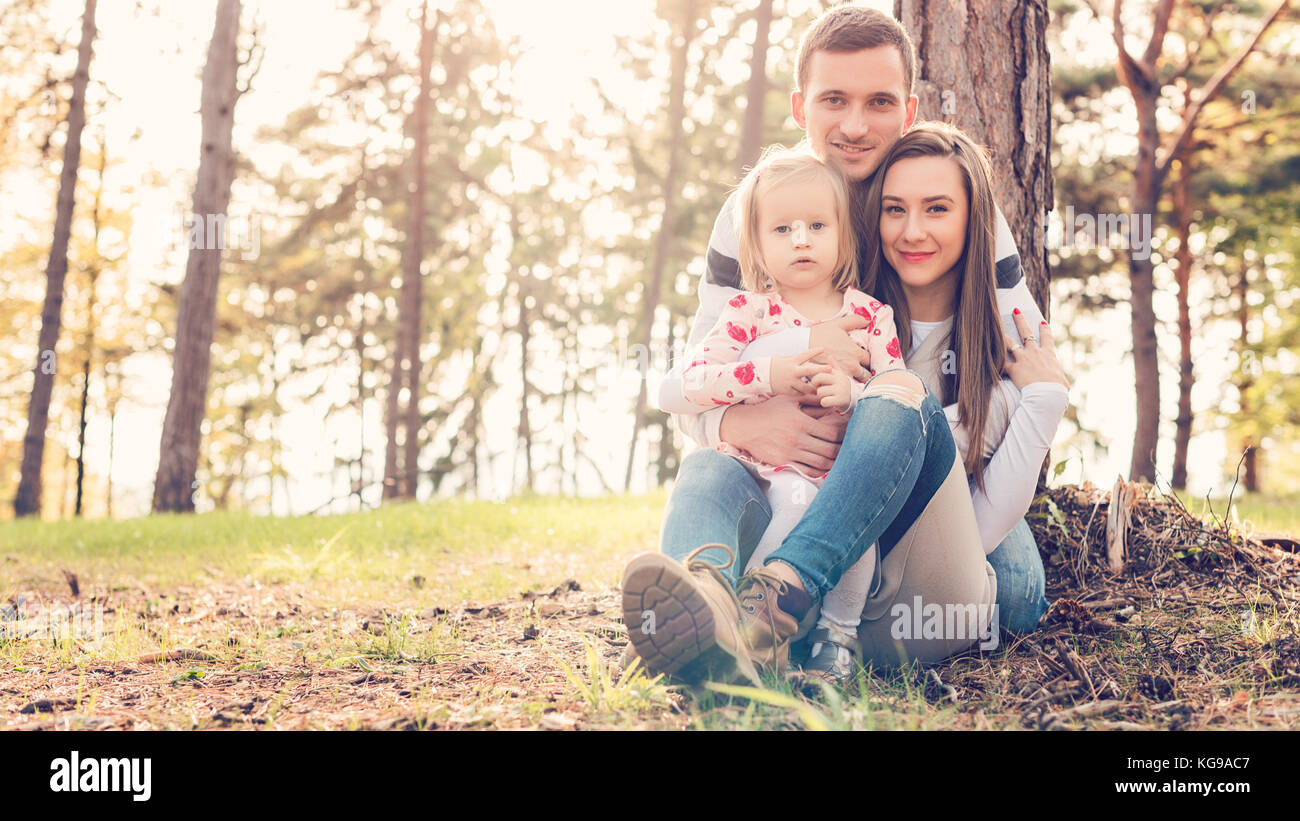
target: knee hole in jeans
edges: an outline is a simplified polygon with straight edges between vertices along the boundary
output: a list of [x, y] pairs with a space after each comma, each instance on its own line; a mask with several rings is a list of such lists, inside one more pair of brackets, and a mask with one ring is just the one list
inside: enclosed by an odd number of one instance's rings
[[864, 387], [863, 396], [879, 396], [893, 400], [912, 408], [919, 410], [926, 393], [925, 385], [917, 375], [907, 371], [897, 370], [878, 374]]

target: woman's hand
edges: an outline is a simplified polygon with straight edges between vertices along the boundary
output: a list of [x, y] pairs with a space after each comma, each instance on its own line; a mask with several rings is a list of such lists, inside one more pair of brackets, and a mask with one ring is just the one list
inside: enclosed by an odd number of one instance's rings
[[793, 396], [798, 397], [812, 393], [816, 390], [807, 380], [817, 374], [830, 371], [832, 366], [812, 361], [826, 353], [820, 348], [813, 348], [801, 354], [772, 358], [770, 373], [772, 392], [777, 395]]
[[1006, 339], [1007, 358], [1004, 370], [1017, 389], [1023, 389], [1026, 385], [1037, 382], [1054, 382], [1069, 387], [1069, 383], [1057, 357], [1050, 327], [1045, 321], [1040, 324], [1037, 339], [1031, 329], [1025, 315], [1017, 310], [1012, 316], [1021, 340]]

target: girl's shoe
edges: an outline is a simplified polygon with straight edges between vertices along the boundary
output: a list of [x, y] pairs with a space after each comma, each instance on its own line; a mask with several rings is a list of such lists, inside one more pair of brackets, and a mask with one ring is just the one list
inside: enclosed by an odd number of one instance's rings
[[834, 628], [819, 627], [810, 633], [807, 639], [810, 653], [802, 668], [803, 678], [819, 681], [842, 688], [852, 677], [857, 666], [856, 662], [861, 652], [857, 637]]

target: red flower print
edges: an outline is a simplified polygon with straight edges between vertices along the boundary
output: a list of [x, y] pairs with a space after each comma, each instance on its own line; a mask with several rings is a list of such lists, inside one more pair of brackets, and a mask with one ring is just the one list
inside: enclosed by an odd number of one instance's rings
[[712, 400], [715, 405], [725, 405], [729, 404], [729, 403], [723, 400], [718, 399], [714, 399]]
[[896, 359], [901, 358], [900, 346], [897, 338], [892, 338], [886, 346], [886, 352], [892, 357]]
[[794, 325], [799, 325], [801, 324], [800, 320], [796, 319], [794, 320], [793, 321]]
[[733, 307], [738, 308], [743, 307], [747, 302], [744, 294], [740, 294], [729, 300], [728, 304]]
[[756, 326], [751, 326], [749, 334], [749, 340], [751, 341], [755, 339], [757, 335], [757, 330]]
[[745, 342], [749, 342], [749, 336], [745, 329], [735, 325], [728, 321], [726, 328], [729, 336], [737, 341]]
[[690, 363], [689, 367], [694, 367], [698, 365], [707, 364], [707, 360], [697, 360]]
[[727, 391], [727, 396], [730, 400], [730, 398], [734, 398], [734, 395], [732, 391]]
[[873, 318], [871, 312], [864, 306], [853, 306], [853, 313], [863, 318], [871, 319]]
[[747, 385], [751, 383], [755, 377], [755, 370], [753, 362], [747, 362], [742, 365], [736, 367], [733, 372], [734, 377], [743, 385]]
[[768, 312], [769, 316], [777, 315], [781, 315], [781, 309], [778, 303], [769, 301], [769, 305]]
[[881, 301], [875, 300], [870, 301], [870, 307], [874, 310], [878, 310], [882, 305]]
[[878, 329], [874, 329], [873, 331], [873, 335], [881, 335], [881, 331]]

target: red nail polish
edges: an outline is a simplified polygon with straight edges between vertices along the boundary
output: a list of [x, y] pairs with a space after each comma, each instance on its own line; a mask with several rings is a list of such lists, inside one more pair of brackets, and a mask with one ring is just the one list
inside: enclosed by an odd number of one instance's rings
[[1020, 309], [1016, 307], [1013, 311], [1013, 314], [1018, 315], [1021, 313]]
[[1047, 321], [1042, 321], [1040, 324], [1044, 326], [1048, 325]]

